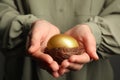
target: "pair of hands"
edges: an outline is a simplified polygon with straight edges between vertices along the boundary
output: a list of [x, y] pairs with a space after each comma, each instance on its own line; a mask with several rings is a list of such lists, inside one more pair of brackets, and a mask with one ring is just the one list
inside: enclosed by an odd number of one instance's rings
[[68, 59], [64, 60], [61, 64], [60, 66], [56, 61], [55, 62], [52, 58], [52, 57], [47, 54], [44, 53], [44, 48], [45, 50], [48, 41], [52, 36], [56, 34], [60, 34], [60, 32], [58, 28], [50, 23], [44, 20], [39, 20], [37, 21], [33, 24], [30, 36], [29, 42], [29, 46], [28, 50], [29, 54], [30, 55], [34, 58], [35, 58], [37, 62], [41, 69], [42, 68], [46, 70], [55, 77], [58, 77], [62, 75], [71, 70], [80, 70], [83, 66], [85, 64], [89, 62], [90, 62], [91, 59], [98, 60], [98, 57], [96, 53], [96, 42], [93, 35], [92, 34], [88, 26], [86, 25], [78, 25], [72, 28], [66, 32], [64, 33], [71, 36], [72, 36], [76, 39], [77, 39], [79, 44], [81, 45], [81, 42], [84, 46], [85, 52], [83, 54], [79, 55], [74, 55], [72, 56]]

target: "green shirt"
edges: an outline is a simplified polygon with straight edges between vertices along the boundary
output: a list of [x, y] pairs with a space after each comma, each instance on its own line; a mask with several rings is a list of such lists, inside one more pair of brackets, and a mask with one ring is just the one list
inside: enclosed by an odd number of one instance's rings
[[[25, 54], [19, 54], [24, 52], [25, 48], [25, 39], [27, 34], [30, 29], [31, 24], [36, 20], [39, 19], [43, 19], [48, 21], [57, 26], [61, 31], [61, 33], [63, 33], [67, 30], [78, 24], [88, 24], [93, 33], [95, 37], [97, 44], [97, 52], [100, 57], [100, 61], [94, 61], [85, 65], [82, 70], [78, 71], [71, 71], [70, 73], [66, 74], [61, 77], [57, 79], [53, 78], [50, 74], [34, 65], [32, 64], [34, 63], [29, 57], [25, 57], [23, 68], [20, 68], [24, 71], [18, 76], [23, 78], [21, 79], [24, 80], [35, 80], [34, 76], [30, 76], [35, 74], [32, 73], [36, 73], [36, 75], [39, 79], [40, 80], [112, 80], [112, 71], [108, 59], [107, 61], [107, 57], [112, 56], [110, 55], [120, 54], [120, 37], [119, 33], [120, 27], [120, 0], [0, 0], [0, 47], [3, 51], [4, 49], [4, 53], [7, 57], [16, 56], [22, 56]], [[13, 80], [15, 80], [14, 77], [10, 76], [12, 73], [8, 73], [8, 79], [13, 78]], [[13, 74], [14, 75], [19, 75], [17, 74], [13, 72]], [[19, 63], [17, 63], [13, 65], [17, 65]]]

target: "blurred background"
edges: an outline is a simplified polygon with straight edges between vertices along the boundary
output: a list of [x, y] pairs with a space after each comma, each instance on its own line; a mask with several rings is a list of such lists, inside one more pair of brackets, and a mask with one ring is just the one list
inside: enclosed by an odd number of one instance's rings
[[0, 80], [3, 80], [4, 70], [4, 64], [5, 66], [4, 62], [5, 64], [5, 59], [2, 53], [0, 51]]
[[[114, 73], [114, 80], [120, 80], [120, 56], [114, 56], [110, 58], [110, 61], [112, 65]], [[5, 59], [4, 55], [0, 52], [0, 80], [3, 80], [4, 72]]]
[[112, 65], [114, 73], [114, 80], [120, 80], [120, 56], [114, 56], [110, 58], [110, 61]]

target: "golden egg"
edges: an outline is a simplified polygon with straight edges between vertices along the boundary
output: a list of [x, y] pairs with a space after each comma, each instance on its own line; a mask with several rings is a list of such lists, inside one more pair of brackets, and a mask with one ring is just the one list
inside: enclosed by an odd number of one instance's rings
[[79, 45], [76, 39], [75, 39], [71, 36], [63, 34], [58, 34], [56, 35], [55, 35], [52, 37], [51, 38], [48, 42], [47, 47], [48, 49], [59, 48], [72, 48], [79, 47]]

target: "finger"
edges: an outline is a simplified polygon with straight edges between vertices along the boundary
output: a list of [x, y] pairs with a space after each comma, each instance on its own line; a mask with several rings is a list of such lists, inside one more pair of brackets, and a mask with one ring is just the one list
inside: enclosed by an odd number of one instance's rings
[[67, 59], [63, 61], [60, 66], [59, 73], [61, 75], [62, 75], [70, 70], [67, 69], [69, 65], [69, 61]]
[[66, 60], [65, 60], [62, 62], [60, 67], [63, 68], [67, 68], [70, 64], [67, 58]]
[[50, 65], [53, 61], [52, 57], [47, 54], [42, 53], [38, 52], [40, 53], [34, 53], [30, 55], [35, 59], [37, 59], [38, 62], [41, 61], [45, 62], [46, 64]]
[[56, 61], [54, 61], [49, 65], [51, 69], [49, 72], [50, 73], [56, 78], [60, 76], [59, 72], [58, 74], [59, 66]]
[[76, 70], [74, 71], [79, 70], [83, 67], [83, 64], [78, 63], [76, 63], [72, 62], [74, 63], [67, 61], [69, 60], [67, 60], [63, 62], [61, 68], [59, 70], [59, 74], [62, 75], [70, 71], [71, 70]]
[[83, 66], [83, 64], [74, 63], [70, 63], [69, 67], [67, 68], [70, 70], [75, 71], [80, 70]]
[[66, 68], [64, 67], [60, 67], [59, 72], [60, 75], [62, 75], [69, 72], [70, 71], [67, 66]]
[[86, 43], [84, 43], [86, 51], [89, 55], [89, 56], [95, 60], [98, 60], [99, 58], [96, 52], [96, 45], [94, 37], [91, 35], [86, 35], [89, 37], [84, 38], [84, 42]]
[[69, 72], [71, 71], [67, 68], [61, 68], [59, 71], [59, 75], [62, 75]]
[[27, 50], [31, 53], [32, 53], [36, 52], [39, 48], [40, 50], [40, 45], [42, 41], [41, 42], [42, 38], [41, 40], [42, 33], [41, 35], [40, 31], [35, 30], [31, 33], [30, 38], [30, 48]]
[[83, 54], [79, 55], [74, 55], [69, 58], [69, 62], [81, 64], [84, 64], [90, 62], [90, 58], [88, 54], [84, 52]]
[[[45, 27], [49, 25], [46, 25], [46, 21], [40, 20], [42, 21], [37, 21], [35, 22], [31, 31], [31, 36], [30, 34], [31, 38], [31, 47], [29, 49], [30, 52], [34, 52], [40, 48], [43, 47], [41, 45], [43, 42], [46, 36], [49, 29], [47, 28], [49, 27]], [[43, 30], [44, 28], [44, 32]], [[45, 32], [46, 32], [46, 33], [45, 34]], [[42, 47], [40, 47], [40, 46], [41, 46]]]
[[52, 73], [53, 77], [58, 78], [60, 75], [57, 71]]
[[53, 61], [49, 66], [51, 67], [52, 71], [56, 72], [57, 71], [59, 70], [59, 66], [56, 61]]

